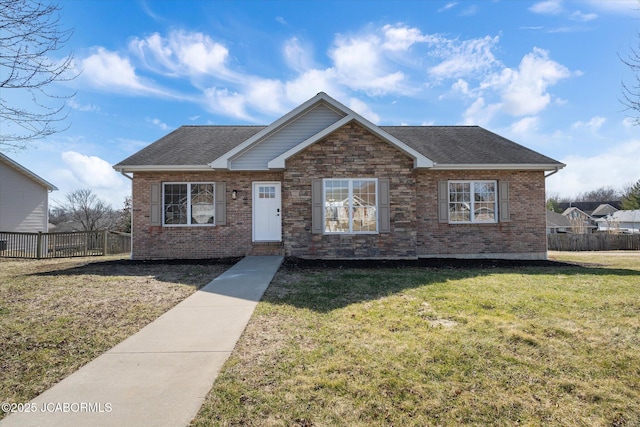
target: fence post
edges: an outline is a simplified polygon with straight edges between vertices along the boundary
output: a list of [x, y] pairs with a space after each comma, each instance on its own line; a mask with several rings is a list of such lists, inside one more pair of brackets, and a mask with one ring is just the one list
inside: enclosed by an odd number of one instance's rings
[[108, 252], [108, 230], [104, 230], [103, 239], [103, 256], [104, 256], [108, 255], [107, 250]]
[[41, 259], [42, 251], [42, 237], [43, 233], [40, 231], [39, 231], [37, 236], [36, 255], [36, 259]]

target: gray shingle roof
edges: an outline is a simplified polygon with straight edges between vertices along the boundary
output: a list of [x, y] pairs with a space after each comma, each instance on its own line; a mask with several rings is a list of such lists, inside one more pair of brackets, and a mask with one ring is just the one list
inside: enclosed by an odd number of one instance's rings
[[553, 164], [558, 162], [496, 134], [478, 126], [381, 126], [385, 131], [402, 141], [438, 164]]
[[182, 126], [119, 163], [115, 166], [134, 166], [155, 165], [159, 166], [190, 165], [206, 165], [230, 150], [266, 127], [267, 126]]
[[[556, 161], [478, 126], [381, 126], [380, 128], [438, 164], [453, 165], [515, 165], [519, 164], [538, 165], [563, 165]], [[206, 165], [265, 128], [265, 126], [183, 126], [117, 164], [116, 167], [156, 165], [165, 166]]]

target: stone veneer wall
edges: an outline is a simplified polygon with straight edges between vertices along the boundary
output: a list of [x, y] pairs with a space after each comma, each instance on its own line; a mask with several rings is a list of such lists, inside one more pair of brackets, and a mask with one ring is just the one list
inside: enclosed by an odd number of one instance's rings
[[[419, 196], [417, 201], [418, 243], [417, 252], [419, 256], [436, 256], [459, 255], [473, 257], [493, 257], [500, 254], [513, 258], [531, 258], [535, 259], [546, 258], [547, 245], [545, 203], [545, 180], [543, 171], [423, 171], [418, 174], [417, 189]], [[502, 222], [494, 224], [448, 224], [438, 222], [437, 193], [438, 180], [504, 180], [509, 182], [510, 222]]]
[[[544, 258], [546, 253], [545, 181], [543, 171], [417, 171], [413, 169], [413, 160], [357, 124], [349, 124], [289, 159], [284, 172], [203, 172], [135, 173], [133, 183], [133, 259], [194, 259], [244, 256], [252, 250], [252, 181], [282, 181], [283, 244], [286, 255], [307, 258], [387, 258], [444, 257], [448, 256]], [[315, 178], [387, 178], [390, 182], [391, 233], [340, 235], [311, 234], [311, 180]], [[227, 202], [227, 224], [214, 226], [166, 227], [149, 225], [150, 183], [172, 182], [226, 182]], [[437, 184], [439, 180], [509, 180], [511, 222], [492, 224], [442, 224], [437, 219]], [[237, 201], [230, 198], [234, 189], [239, 191]]]
[[[287, 160], [284, 175], [283, 189], [284, 221], [283, 226], [285, 255], [306, 258], [412, 258], [416, 256], [416, 174], [413, 168], [413, 160], [393, 146], [383, 141], [361, 126], [353, 123], [345, 126]], [[390, 198], [391, 232], [376, 234], [328, 235], [311, 233], [311, 181], [324, 178], [386, 178], [390, 180]]]
[[[252, 181], [282, 181], [282, 173], [276, 172], [255, 173], [235, 172], [213, 172], [135, 173], [133, 181], [133, 248], [132, 255], [134, 259], [200, 259], [244, 256], [252, 249]], [[227, 225], [203, 226], [167, 227], [149, 225], [150, 205], [150, 184], [166, 182], [226, 182]], [[230, 192], [235, 189], [239, 192], [236, 200], [232, 200]]]

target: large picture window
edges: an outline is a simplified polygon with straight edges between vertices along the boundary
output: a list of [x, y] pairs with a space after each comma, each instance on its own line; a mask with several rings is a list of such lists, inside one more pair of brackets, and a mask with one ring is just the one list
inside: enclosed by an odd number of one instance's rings
[[378, 233], [378, 212], [377, 179], [325, 179], [324, 184], [324, 233]]
[[205, 182], [201, 183], [163, 183], [163, 224], [167, 226], [194, 225], [215, 225], [215, 184], [211, 182]]
[[449, 223], [493, 223], [497, 222], [497, 181], [449, 181], [448, 185], [449, 215]]

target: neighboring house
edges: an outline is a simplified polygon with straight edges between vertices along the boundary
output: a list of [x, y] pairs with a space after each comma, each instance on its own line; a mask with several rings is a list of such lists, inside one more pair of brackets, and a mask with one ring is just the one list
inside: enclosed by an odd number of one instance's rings
[[415, 259], [420, 257], [546, 259], [545, 173], [559, 170], [565, 165], [477, 126], [377, 126], [322, 92], [267, 126], [183, 126], [114, 166], [119, 172], [132, 174], [133, 225], [133, 259], [236, 257], [252, 253], [278, 253], [293, 257], [320, 259]]
[[588, 214], [577, 207], [569, 207], [561, 214], [564, 216], [570, 221], [573, 233], [582, 234], [594, 232], [597, 227], [594, 219]]
[[48, 193], [57, 189], [56, 187], [0, 152], [0, 232], [48, 232]]
[[595, 218], [601, 217], [620, 209], [621, 209], [621, 201], [600, 201], [596, 202], [564, 202], [558, 203], [558, 208], [564, 212], [571, 208], [576, 208], [583, 212], [590, 217]]
[[640, 233], [640, 210], [619, 210], [605, 217], [597, 219], [598, 231], [603, 232], [621, 233], [628, 234]]
[[547, 210], [546, 212], [547, 226], [547, 234], [566, 233], [572, 233], [572, 224], [570, 220], [565, 216], [556, 212]]
[[[591, 213], [591, 217], [595, 219], [604, 217], [613, 213], [619, 210], [620, 208], [621, 207], [616, 207], [611, 204], [612, 202], [610, 203], [605, 203], [601, 204]], [[618, 206], [620, 206], [620, 202], [618, 202]]]

